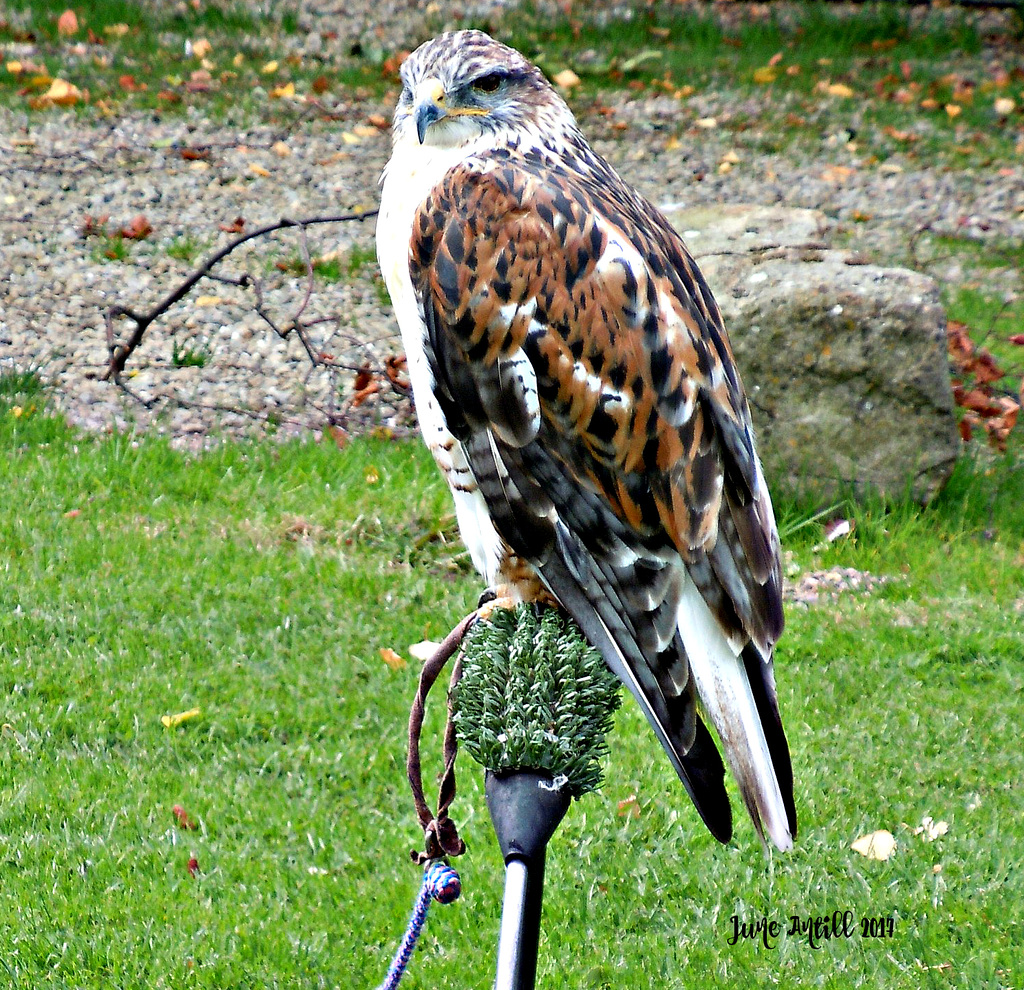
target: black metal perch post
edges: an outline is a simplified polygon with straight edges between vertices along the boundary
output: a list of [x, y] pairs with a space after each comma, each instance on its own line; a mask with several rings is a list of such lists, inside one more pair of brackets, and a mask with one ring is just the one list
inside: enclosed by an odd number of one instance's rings
[[497, 960], [495, 990], [531, 990], [535, 986], [547, 844], [569, 807], [570, 795], [566, 781], [557, 782], [551, 776], [525, 771], [498, 775], [488, 770], [485, 787], [487, 804], [505, 863], [505, 885]]

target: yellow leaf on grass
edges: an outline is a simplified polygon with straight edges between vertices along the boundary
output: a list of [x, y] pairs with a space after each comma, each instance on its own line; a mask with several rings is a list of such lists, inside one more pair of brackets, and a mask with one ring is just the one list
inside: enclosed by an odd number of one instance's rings
[[206, 57], [212, 50], [212, 45], [207, 38], [200, 38], [192, 43], [191, 48], [194, 56], [201, 59]]
[[59, 78], [53, 80], [48, 91], [40, 96], [39, 101], [44, 105], [72, 106], [83, 98], [82, 91], [73, 84]]
[[962, 108], [957, 104], [953, 103], [945, 104], [945, 110], [948, 116], [952, 119], [960, 115]]
[[922, 824], [912, 830], [914, 835], [921, 835], [924, 840], [930, 842], [946, 834], [949, 829], [949, 824], [945, 821], [936, 821], [930, 816], [925, 815], [922, 819]]
[[880, 861], [887, 861], [893, 854], [896, 847], [896, 841], [890, 831], [882, 829], [860, 837], [851, 844], [851, 849], [868, 858]]
[[290, 81], [280, 86], [275, 87], [268, 93], [269, 97], [274, 99], [287, 98], [291, 98], [295, 96], [296, 92], [294, 83]]
[[380, 648], [379, 652], [382, 659], [392, 671], [400, 670], [406, 667], [407, 663], [404, 658], [391, 648]]
[[423, 662], [425, 662], [435, 654], [440, 644], [432, 641], [420, 641], [422, 642], [410, 645], [408, 651], [413, 658]]
[[558, 87], [564, 90], [570, 90], [580, 84], [581, 80], [573, 70], [566, 68], [553, 76], [553, 80]]
[[278, 61], [273, 60], [264, 64], [261, 69], [262, 73], [267, 75], [275, 73], [278, 69], [279, 65]]
[[13, 60], [7, 62], [5, 67], [8, 73], [15, 75], [20, 74], [23, 70], [23, 64], [19, 61]]
[[769, 84], [775, 81], [778, 75], [778, 70], [773, 66], [765, 66], [754, 70], [753, 76], [754, 82], [760, 85], [764, 85]]
[[105, 26], [103, 29], [104, 33], [116, 37], [122, 37], [128, 33], [130, 29], [129, 25], [124, 23], [116, 23], [116, 24]]
[[854, 92], [852, 88], [845, 84], [841, 83], [833, 83], [826, 88], [829, 95], [845, 98], [850, 98], [854, 96]]
[[165, 715], [161, 717], [161, 723], [167, 728], [174, 728], [186, 722], [196, 718], [201, 715], [201, 709], [197, 707], [192, 709], [172, 715]]
[[994, 108], [997, 114], [1001, 116], [1007, 116], [1013, 113], [1016, 107], [1014, 100], [1004, 97], [999, 97], [994, 102]]

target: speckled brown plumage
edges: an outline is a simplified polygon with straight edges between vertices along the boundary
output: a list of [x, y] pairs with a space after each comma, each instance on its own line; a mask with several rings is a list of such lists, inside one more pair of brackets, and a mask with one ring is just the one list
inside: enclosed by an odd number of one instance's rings
[[[718, 307], [696, 264], [663, 216], [624, 182], [559, 115], [564, 104], [539, 77], [517, 67], [517, 55], [473, 31], [474, 69], [458, 69], [468, 81], [500, 64], [517, 75], [504, 86], [519, 116], [538, 106], [561, 126], [506, 127], [491, 142], [477, 141], [434, 182], [412, 213], [408, 274], [417, 309], [419, 342], [431, 379], [431, 396], [466, 462], [501, 543], [501, 576], [513, 586], [533, 575], [571, 614], [641, 701], [711, 832], [725, 840], [731, 828], [720, 757], [697, 711], [697, 691], [687, 655], [700, 641], [686, 620], [688, 600], [714, 617], [717, 655], [735, 654], [747, 680], [772, 767], [745, 770], [736, 742], [750, 727], [732, 729], [729, 714], [712, 713], [758, 829], [766, 800], [745, 776], [774, 776], [784, 809], [772, 835], [783, 848], [796, 826], [789, 755], [778, 712], [770, 658], [783, 626], [778, 540], [772, 510], [756, 456], [747, 405]], [[409, 89], [441, 59], [459, 64], [454, 34], [407, 71]]]

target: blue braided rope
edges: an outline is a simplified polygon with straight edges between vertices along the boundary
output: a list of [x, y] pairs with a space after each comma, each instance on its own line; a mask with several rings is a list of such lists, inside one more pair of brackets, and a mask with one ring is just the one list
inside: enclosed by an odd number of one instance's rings
[[457, 872], [442, 861], [432, 861], [425, 870], [422, 884], [416, 899], [404, 937], [395, 955], [385, 979], [377, 990], [395, 990], [408, 965], [418, 939], [425, 925], [428, 907], [432, 898], [443, 904], [453, 903], [461, 894], [461, 882]]

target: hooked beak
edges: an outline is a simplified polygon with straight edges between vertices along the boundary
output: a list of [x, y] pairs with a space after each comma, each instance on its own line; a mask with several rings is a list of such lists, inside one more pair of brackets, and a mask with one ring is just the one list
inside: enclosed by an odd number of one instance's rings
[[414, 112], [414, 117], [419, 143], [423, 145], [428, 128], [434, 123], [446, 117], [448, 113], [444, 108], [435, 102], [429, 101], [417, 105]]
[[449, 115], [444, 105], [445, 93], [442, 84], [436, 79], [426, 79], [418, 88], [414, 111], [414, 119], [419, 143], [423, 145], [428, 127]]

